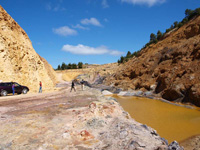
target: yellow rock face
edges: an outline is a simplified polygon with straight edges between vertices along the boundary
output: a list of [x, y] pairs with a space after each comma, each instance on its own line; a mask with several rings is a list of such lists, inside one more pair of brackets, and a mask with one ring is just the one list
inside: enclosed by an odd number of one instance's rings
[[39, 87], [39, 81], [42, 81], [43, 85], [43, 90], [49, 91], [53, 89], [56, 82], [56, 76], [54, 71], [50, 64], [43, 58], [38, 55], [33, 48], [32, 44], [27, 34], [0, 5], [0, 78], [3, 82], [10, 81], [17, 82], [20, 84], [28, 86], [32, 92], [38, 91]]

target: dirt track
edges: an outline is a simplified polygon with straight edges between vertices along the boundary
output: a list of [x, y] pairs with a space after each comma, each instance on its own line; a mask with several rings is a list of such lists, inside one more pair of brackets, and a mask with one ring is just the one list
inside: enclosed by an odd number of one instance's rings
[[[62, 127], [62, 117], [57, 117], [64, 115], [66, 121], [73, 118], [76, 114], [71, 111], [78, 108], [85, 108], [92, 101], [96, 100], [96, 97], [91, 93], [87, 91], [81, 91], [79, 86], [76, 86], [78, 92], [70, 92], [70, 84], [63, 84], [59, 85], [64, 88], [59, 91], [49, 93], [20, 95], [3, 97], [0, 97], [0, 143], [0, 149], [34, 149], [43, 143], [44, 138], [49, 144], [53, 137], [54, 141], [59, 137], [56, 137], [56, 132], [60, 132]], [[51, 135], [49, 132], [55, 133]], [[50, 138], [49, 135], [54, 136]]]
[[77, 92], [72, 91], [71, 93], [70, 90], [70, 85], [66, 84], [64, 88], [59, 91], [48, 93], [41, 93], [43, 94], [38, 93], [34, 94], [20, 95], [4, 97], [0, 97], [0, 114], [1, 118], [6, 115], [20, 115], [33, 111], [43, 111], [47, 109], [53, 108], [59, 105], [61, 105], [66, 108], [81, 107], [87, 105], [93, 100], [95, 100], [90, 97], [89, 99], [91, 100], [86, 100], [88, 99], [87, 94], [85, 96], [81, 94], [85, 94], [86, 91], [81, 91], [79, 86], [75, 87], [77, 88]]

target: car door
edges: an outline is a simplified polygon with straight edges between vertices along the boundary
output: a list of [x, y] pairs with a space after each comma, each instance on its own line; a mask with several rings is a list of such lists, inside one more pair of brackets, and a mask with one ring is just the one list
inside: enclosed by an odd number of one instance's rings
[[15, 92], [17, 93], [21, 93], [22, 89], [21, 90], [21, 85], [17, 84], [19, 83], [14, 83], [15, 87]]
[[5, 89], [8, 93], [12, 93], [12, 83], [5, 83]]

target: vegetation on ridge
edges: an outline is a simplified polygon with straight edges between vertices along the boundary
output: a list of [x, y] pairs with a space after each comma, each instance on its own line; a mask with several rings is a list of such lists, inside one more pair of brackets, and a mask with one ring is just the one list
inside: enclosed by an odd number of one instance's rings
[[77, 65], [76, 63], [70, 64], [72, 63], [66, 64], [63, 62], [62, 65], [58, 65], [57, 69], [55, 70], [60, 70], [73, 69], [79, 69], [83, 68], [83, 63], [81, 62], [80, 61]]
[[159, 29], [156, 36], [154, 33], [151, 33], [150, 36], [150, 41], [146, 44], [145, 45], [143, 48], [138, 51], [136, 51], [131, 54], [131, 53], [132, 52], [128, 51], [126, 56], [121, 56], [119, 60], [118, 59], [118, 64], [120, 64], [126, 62], [131, 58], [135, 56], [136, 57], [138, 57], [141, 50], [142, 50], [152, 44], [156, 43], [161, 40], [162, 40], [164, 35], [169, 32], [173, 30], [174, 29], [182, 27], [182, 26], [194, 18], [200, 15], [200, 8], [198, 8], [194, 10], [188, 9], [185, 10], [185, 16], [181, 22], [175, 21], [171, 27], [167, 29], [166, 29], [165, 33], [162, 33]]

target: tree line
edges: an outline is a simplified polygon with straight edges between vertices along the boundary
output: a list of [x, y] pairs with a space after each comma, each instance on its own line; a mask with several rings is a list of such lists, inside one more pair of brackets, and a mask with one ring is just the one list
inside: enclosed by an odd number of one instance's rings
[[83, 68], [83, 63], [82, 62], [78, 62], [78, 64], [74, 63], [70, 64], [72, 63], [66, 64], [63, 62], [60, 66], [59, 64], [56, 70], [60, 70], [73, 69], [79, 69]]
[[119, 60], [118, 61], [119, 65], [121, 63], [127, 62], [130, 58], [134, 57], [138, 57], [140, 55], [140, 51], [152, 44], [155, 43], [159, 42], [158, 41], [162, 40], [164, 35], [169, 32], [176, 28], [180, 28], [181, 27], [188, 22], [194, 18], [198, 16], [200, 16], [200, 8], [198, 8], [194, 10], [188, 9], [185, 10], [185, 17], [180, 22], [176, 21], [169, 27], [171, 28], [165, 29], [167, 30], [163, 33], [159, 30], [158, 29], [157, 34], [151, 33], [150, 35], [150, 39], [148, 43], [141, 49], [132, 53], [132, 55], [130, 51], [127, 52], [126, 56], [121, 56]]
[[126, 62], [131, 58], [135, 56], [135, 57], [139, 57], [138, 56], [139, 51], [133, 52], [132, 54], [129, 50], [126, 55], [127, 56], [121, 56], [119, 60], [118, 59], [118, 64], [120, 64]]
[[188, 9], [185, 10], [185, 17], [180, 22], [176, 21], [169, 27], [171, 28], [166, 29], [165, 33], [162, 33], [159, 29], [156, 36], [154, 33], [151, 33], [150, 35], [150, 41], [143, 47], [145, 48], [154, 43], [156, 43], [161, 40], [162, 40], [163, 36], [167, 33], [171, 31], [176, 28], [180, 28], [181, 27], [195, 17], [199, 16], [200, 14], [200, 8], [198, 8], [194, 10]]

